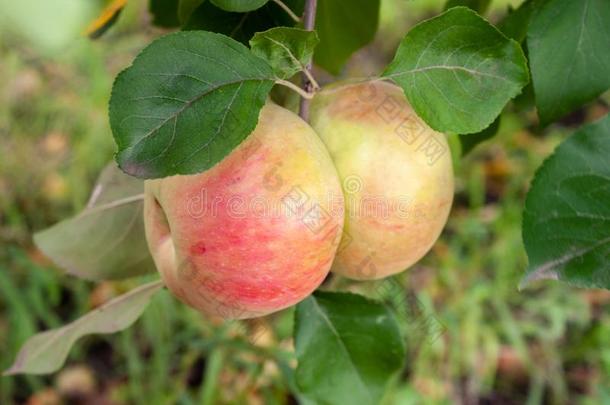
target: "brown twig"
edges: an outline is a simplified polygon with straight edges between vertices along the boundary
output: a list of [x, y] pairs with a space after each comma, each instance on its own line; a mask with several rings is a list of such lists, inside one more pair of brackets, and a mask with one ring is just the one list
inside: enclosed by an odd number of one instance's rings
[[[317, 5], [317, 0], [306, 0], [303, 17], [304, 29], [309, 31], [313, 31], [315, 26], [315, 21]], [[303, 89], [308, 93], [312, 93], [314, 85], [310, 79], [311, 75], [312, 61], [310, 60], [305, 67], [307, 73], [303, 72]], [[310, 100], [306, 98], [302, 98], [301, 100], [299, 112], [300, 117], [306, 121], [308, 121], [309, 115]]]

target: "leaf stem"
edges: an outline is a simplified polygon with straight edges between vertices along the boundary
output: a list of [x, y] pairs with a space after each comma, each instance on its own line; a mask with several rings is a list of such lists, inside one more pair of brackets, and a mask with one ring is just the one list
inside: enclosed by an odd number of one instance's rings
[[272, 0], [280, 7], [298, 24], [301, 20], [287, 5], [280, 0]]
[[[304, 29], [310, 31], [314, 31], [317, 6], [317, 0], [306, 0], [303, 18], [304, 25]], [[313, 78], [311, 71], [312, 67], [312, 61], [310, 60], [306, 65], [303, 74], [303, 88], [306, 94], [311, 94], [314, 87], [314, 82], [317, 87], [317, 84]], [[309, 117], [310, 103], [310, 98], [304, 97], [301, 101], [299, 111], [299, 115], [303, 120], [308, 121]]]
[[96, 206], [90, 207], [88, 206], [86, 210], [82, 211], [78, 216], [85, 216], [93, 213], [110, 209], [118, 207], [123, 205], [141, 201], [143, 201], [145, 197], [144, 193], [139, 194], [112, 201], [108, 203]]
[[[278, 79], [274, 82], [276, 83], [285, 86], [296, 92], [305, 100], [311, 100], [313, 97], [313, 93], [310, 93], [291, 82], [286, 80]], [[302, 105], [303, 100], [300, 104]]]

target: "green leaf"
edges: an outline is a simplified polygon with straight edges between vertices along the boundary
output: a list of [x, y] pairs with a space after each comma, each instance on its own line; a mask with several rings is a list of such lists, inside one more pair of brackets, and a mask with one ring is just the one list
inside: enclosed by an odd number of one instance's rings
[[55, 372], [64, 364], [70, 349], [80, 337], [91, 334], [106, 334], [115, 333], [125, 329], [134, 323], [140, 316], [149, 304], [152, 297], [164, 284], [160, 281], [155, 281], [139, 287], [127, 293], [112, 300], [82, 317], [60, 328], [49, 330], [35, 335], [27, 340], [20, 350], [13, 365], [2, 375], [26, 374], [45, 374]]
[[584, 287], [610, 288], [610, 115], [601, 120], [582, 128], [560, 145], [551, 157], [546, 160], [536, 174], [526, 200], [523, 222], [523, 238], [529, 261], [529, 266], [521, 287], [537, 279], [559, 279], [573, 285]]
[[116, 160], [124, 171], [136, 177], [156, 178], [179, 174], [191, 174], [205, 171], [220, 161], [245, 139], [255, 128], [262, 107], [275, 79], [272, 69], [265, 61], [252, 54], [248, 48], [223, 35], [199, 31], [171, 33], [151, 43], [115, 81], [110, 102], [110, 122], [118, 149]]
[[462, 156], [466, 155], [471, 151], [479, 144], [495, 136], [499, 129], [500, 125], [501, 116], [498, 116], [494, 122], [490, 126], [476, 134], [462, 135], [459, 136], [461, 146], [461, 150]]
[[475, 11], [480, 14], [484, 14], [488, 9], [490, 4], [491, 4], [491, 0], [448, 0], [445, 5], [445, 10], [455, 7], [460, 6], [464, 6], [469, 8]]
[[246, 12], [255, 10], [265, 5], [269, 0], [210, 0], [213, 4], [222, 9], [227, 11], [236, 12]]
[[181, 24], [186, 24], [195, 10], [206, 0], [179, 0], [178, 7], [178, 18]]
[[167, 28], [173, 28], [181, 26], [178, 16], [178, 0], [149, 0], [149, 11], [153, 17], [152, 23], [156, 26]]
[[[215, 6], [210, 2], [205, 2], [194, 11], [187, 23], [183, 28], [187, 30], [204, 30], [224, 34], [242, 43], [247, 44], [254, 34], [278, 26], [293, 26], [296, 24], [289, 15], [280, 7], [274, 2], [269, 2], [264, 6], [256, 10], [244, 13], [227, 12]], [[284, 3], [293, 11], [298, 15], [302, 14], [304, 0], [285, 0]]]
[[399, 327], [395, 317], [386, 306], [354, 294], [323, 292], [319, 291], [297, 305], [295, 316], [295, 343], [298, 366], [296, 372], [297, 386], [306, 397], [320, 404], [371, 404], [378, 403], [390, 378], [401, 369], [405, 358], [405, 347], [399, 331]]
[[[527, 45], [525, 42], [529, 25], [531, 20], [531, 16], [544, 0], [526, 0], [516, 9], [510, 8], [508, 14], [498, 23], [498, 29], [505, 35], [521, 44], [527, 59], [528, 53]], [[512, 101], [518, 110], [528, 110], [534, 107], [535, 102], [532, 82], [530, 81], [523, 89], [521, 93]]]
[[416, 25], [403, 39], [393, 61], [382, 75], [392, 79], [400, 85], [419, 116], [436, 130], [442, 132], [466, 134], [478, 132], [489, 126], [500, 113], [507, 102], [518, 94], [528, 82], [528, 73], [526, 60], [518, 43], [507, 38], [484, 19], [468, 8], [456, 7], [436, 17]]
[[268, 61], [277, 76], [284, 79], [292, 76], [298, 72], [304, 70], [305, 66], [312, 57], [315, 48], [319, 41], [315, 32], [295, 28], [277, 27], [264, 32], [255, 34], [250, 43], [251, 50], [256, 55]]
[[155, 271], [155, 267], [148, 249], [145, 238], [143, 216], [143, 196], [144, 190], [143, 181], [124, 174], [114, 164], [110, 164], [102, 172], [93, 191], [89, 204], [79, 215], [64, 221], [34, 235], [34, 242], [40, 250], [68, 273], [78, 277], [91, 280], [120, 279]]
[[316, 17], [316, 30], [319, 36], [320, 43], [314, 56], [315, 63], [329, 72], [336, 75], [354, 52], [373, 40], [378, 27], [380, 0], [353, 0], [346, 4], [345, 0], [323, 0], [318, 2]]
[[532, 15], [535, 10], [540, 4], [542, 0], [526, 0], [516, 9], [510, 9], [508, 14], [502, 19], [498, 25], [498, 29], [506, 36], [515, 40], [520, 43], [523, 43], [527, 35], [527, 32]]
[[610, 87], [610, 0], [549, 0], [532, 16], [527, 39], [532, 77], [538, 112], [543, 126], [565, 115], [598, 96]]

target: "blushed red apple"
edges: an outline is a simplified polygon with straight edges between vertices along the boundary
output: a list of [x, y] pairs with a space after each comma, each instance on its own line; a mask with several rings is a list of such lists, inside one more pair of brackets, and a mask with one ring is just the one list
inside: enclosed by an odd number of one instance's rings
[[332, 271], [354, 279], [378, 279], [403, 271], [425, 255], [437, 239], [447, 220], [454, 193], [454, 186], [451, 155], [444, 135], [434, 131], [417, 116], [399, 87], [386, 82], [376, 82], [334, 85], [323, 90], [314, 98], [311, 109], [311, 125], [322, 139], [331, 155], [343, 184], [346, 206], [343, 240], [335, 261]]
[[269, 102], [261, 111], [258, 125], [248, 138], [212, 169], [200, 174], [145, 181], [145, 220], [147, 241], [162, 278], [171, 292], [189, 305], [207, 314], [233, 319], [240, 319], [261, 316], [296, 304], [315, 290], [328, 274], [341, 236], [344, 214], [344, 204], [338, 175], [326, 149], [309, 125], [292, 112]]

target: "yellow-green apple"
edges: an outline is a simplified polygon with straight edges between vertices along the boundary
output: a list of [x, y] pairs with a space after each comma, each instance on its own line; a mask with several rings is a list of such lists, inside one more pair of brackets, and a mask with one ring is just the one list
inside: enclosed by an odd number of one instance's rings
[[311, 125], [321, 138], [329, 151], [342, 181], [346, 206], [343, 239], [331, 271], [355, 279], [378, 279], [403, 271], [424, 256], [434, 244], [447, 220], [454, 193], [452, 162], [445, 136], [432, 130], [415, 113], [400, 88], [387, 82], [377, 81], [365, 83], [333, 85], [323, 90], [314, 98], [311, 109]]
[[293, 113], [272, 103], [267, 103], [262, 109], [256, 129], [235, 149], [214, 167], [200, 174], [174, 176], [145, 182], [145, 206], [144, 210], [147, 240], [157, 267], [167, 287], [184, 302], [206, 314], [234, 319], [240, 319], [261, 316], [293, 305], [306, 297], [317, 288], [328, 274], [340, 240], [344, 216], [344, 204], [340, 182], [327, 150], [309, 125]]

